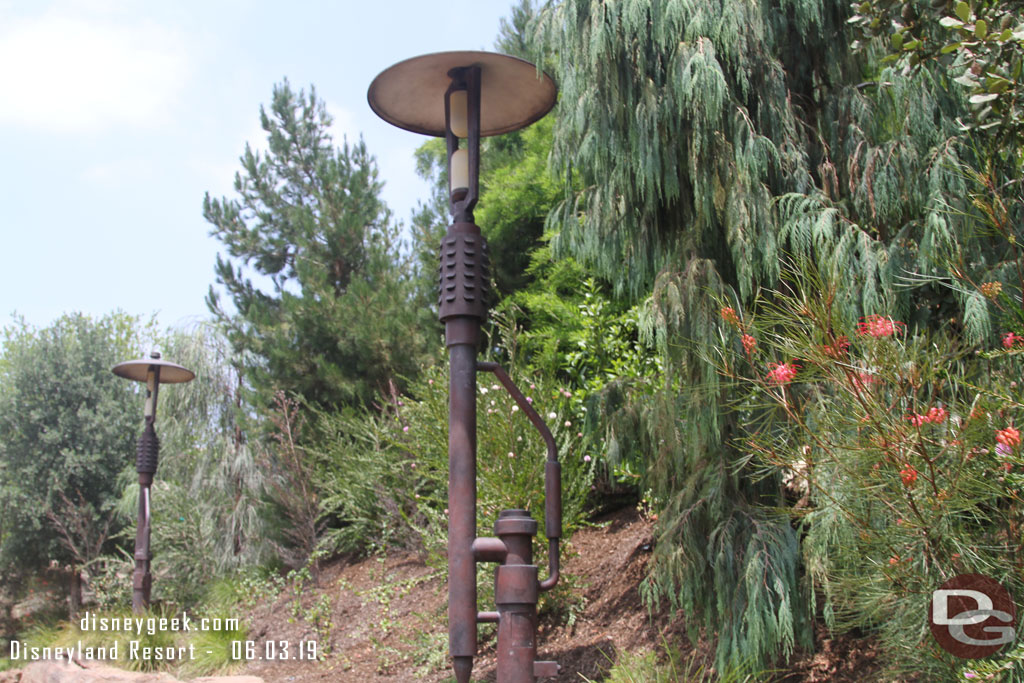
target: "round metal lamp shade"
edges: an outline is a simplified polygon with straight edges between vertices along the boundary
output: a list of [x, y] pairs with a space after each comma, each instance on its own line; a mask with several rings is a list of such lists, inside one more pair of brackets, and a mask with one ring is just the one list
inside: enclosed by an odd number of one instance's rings
[[450, 70], [458, 67], [479, 66], [481, 70], [480, 136], [498, 135], [523, 128], [543, 117], [555, 104], [557, 89], [552, 79], [530, 62], [502, 54], [478, 51], [435, 53], [412, 58], [395, 64], [378, 75], [371, 84], [368, 93], [368, 101], [373, 111], [384, 120], [396, 126], [413, 132], [439, 137], [445, 137], [445, 113], [444, 94], [451, 83]]
[[191, 381], [196, 376], [193, 372], [177, 364], [156, 358], [145, 358], [127, 361], [115, 365], [111, 370], [114, 374], [124, 378], [145, 383], [148, 378], [148, 373], [151, 366], [160, 366], [159, 382], [163, 384], [182, 383]]

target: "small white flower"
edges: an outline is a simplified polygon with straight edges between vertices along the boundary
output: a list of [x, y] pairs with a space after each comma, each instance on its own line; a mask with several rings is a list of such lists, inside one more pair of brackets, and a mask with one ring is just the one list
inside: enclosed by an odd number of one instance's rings
[[488, 389], [485, 387], [480, 387], [480, 392], [481, 394], [485, 394], [488, 393]]
[[566, 420], [564, 424], [565, 427], [569, 427], [572, 425], [571, 421]]
[[548, 418], [552, 420], [556, 419], [557, 418], [557, 414], [555, 412], [551, 412], [548, 414]]
[[514, 452], [509, 452], [508, 455], [509, 458], [514, 458], [515, 456]]
[[518, 405], [513, 405], [511, 409], [512, 412], [517, 412], [519, 409]]

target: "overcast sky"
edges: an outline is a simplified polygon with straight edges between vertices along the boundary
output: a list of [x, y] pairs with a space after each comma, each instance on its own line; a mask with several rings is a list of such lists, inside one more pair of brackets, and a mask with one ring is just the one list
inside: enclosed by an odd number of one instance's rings
[[155, 313], [163, 326], [183, 326], [208, 315], [204, 302], [219, 245], [200, 214], [204, 193], [232, 196], [232, 180], [246, 141], [262, 141], [257, 109], [269, 101], [273, 85], [287, 77], [295, 89], [313, 84], [335, 119], [335, 138], [364, 136], [385, 181], [384, 198], [403, 224], [429, 191], [414, 171], [413, 151], [425, 139], [379, 121], [366, 104], [366, 90], [375, 75], [391, 64], [419, 54], [449, 50], [492, 50], [502, 16], [508, 16], [513, 0], [358, 0], [273, 2], [233, 0], [155, 2], [142, 0], [0, 0], [0, 255], [0, 327], [9, 324], [15, 311], [35, 326], [45, 326], [64, 312], [79, 311], [98, 316], [117, 309], [147, 317]]

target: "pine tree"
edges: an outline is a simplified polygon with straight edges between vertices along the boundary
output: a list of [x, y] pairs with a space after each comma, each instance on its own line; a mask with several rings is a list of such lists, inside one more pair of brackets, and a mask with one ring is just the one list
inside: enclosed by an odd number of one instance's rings
[[267, 135], [268, 150], [263, 154], [248, 145], [241, 159], [243, 170], [235, 176], [236, 199], [204, 199], [204, 216], [213, 226], [212, 233], [225, 244], [228, 256], [217, 260], [216, 279], [228, 294], [235, 310], [223, 307], [217, 290], [211, 287], [207, 303], [225, 329], [259, 405], [268, 406], [276, 390], [283, 390], [320, 406], [366, 405], [393, 379], [399, 381], [416, 373], [423, 349], [421, 313], [411, 305], [411, 283], [396, 247], [396, 230], [381, 198], [375, 163], [362, 141], [335, 148], [328, 129], [332, 120], [314, 90], [294, 92], [287, 81], [275, 87], [269, 111], [261, 107], [261, 124]]

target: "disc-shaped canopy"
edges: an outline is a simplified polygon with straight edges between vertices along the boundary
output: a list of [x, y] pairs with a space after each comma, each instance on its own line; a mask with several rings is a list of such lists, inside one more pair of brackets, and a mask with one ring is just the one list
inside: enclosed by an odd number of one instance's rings
[[525, 127], [543, 117], [554, 106], [557, 90], [553, 80], [531, 63], [512, 56], [480, 51], [436, 52], [412, 58], [393, 65], [378, 75], [369, 87], [368, 98], [370, 106], [377, 115], [393, 125], [413, 132], [440, 137], [445, 135], [445, 112], [444, 95], [451, 83], [450, 69], [478, 65], [481, 69], [481, 136], [498, 135]]
[[159, 382], [163, 384], [180, 383], [191, 381], [196, 376], [193, 372], [175, 363], [160, 359], [159, 354], [154, 353], [151, 357], [122, 362], [111, 368], [114, 374], [124, 378], [146, 383], [150, 366], [160, 366]]

